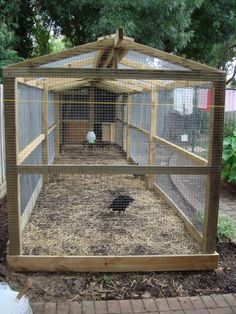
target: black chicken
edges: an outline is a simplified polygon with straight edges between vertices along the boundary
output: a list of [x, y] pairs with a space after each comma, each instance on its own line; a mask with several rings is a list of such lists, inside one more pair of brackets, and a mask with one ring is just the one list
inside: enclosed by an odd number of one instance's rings
[[114, 211], [118, 211], [120, 213], [122, 211], [124, 212], [129, 205], [129, 204], [133, 202], [135, 200], [131, 197], [126, 195], [120, 195], [114, 199], [109, 207], [110, 208]]

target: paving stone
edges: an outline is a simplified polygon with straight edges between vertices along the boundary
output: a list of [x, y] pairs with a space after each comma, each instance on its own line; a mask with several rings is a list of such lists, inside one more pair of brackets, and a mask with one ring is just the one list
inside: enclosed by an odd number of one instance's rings
[[70, 302], [69, 307], [69, 313], [72, 314], [82, 314], [82, 310], [81, 303], [77, 302]]
[[33, 312], [33, 313], [42, 314], [44, 313], [44, 302], [37, 302], [30, 304]]
[[177, 298], [179, 302], [184, 310], [190, 309], [194, 309], [194, 307], [192, 303], [189, 298], [190, 297], [179, 297]]
[[153, 299], [143, 299], [144, 306], [146, 310], [146, 312], [152, 312], [157, 311], [156, 303], [155, 303]]
[[172, 310], [170, 311], [164, 311], [158, 312], [156, 313], [165, 314], [185, 314], [184, 310], [178, 310], [176, 311]]
[[205, 307], [205, 305], [199, 296], [196, 296], [188, 298], [190, 299], [194, 307], [194, 308], [198, 310], [199, 309], [204, 309]]
[[120, 306], [118, 301], [116, 300], [109, 300], [108, 302], [107, 300], [108, 313], [113, 313], [115, 314], [120, 313]]
[[209, 311], [206, 309], [195, 309], [193, 310], [185, 310], [184, 313], [187, 314], [209, 314]]
[[166, 300], [167, 299], [161, 298], [163, 299], [155, 299], [155, 302], [158, 310], [161, 311], [166, 311], [170, 310], [170, 308]]
[[144, 312], [145, 314], [145, 308], [143, 303], [141, 299], [136, 299], [138, 300], [131, 300], [131, 302], [134, 314], [135, 313], [140, 313]]
[[166, 298], [168, 304], [171, 310], [182, 310], [182, 308], [177, 298]]
[[218, 307], [228, 307], [228, 304], [225, 300], [222, 295], [219, 295], [213, 294], [212, 297], [216, 303]]
[[44, 312], [42, 313], [47, 314], [56, 314], [56, 303], [54, 302], [46, 302], [44, 306]]
[[121, 312], [122, 314], [125, 313], [133, 313], [133, 311], [130, 300], [121, 300], [119, 301]]
[[208, 308], [217, 308], [217, 305], [214, 300], [210, 295], [206, 295], [208, 296], [201, 296], [201, 298], [203, 302], [206, 306]]
[[236, 306], [236, 298], [232, 295], [234, 294], [224, 294], [222, 295], [226, 301], [229, 305], [229, 306], [233, 307], [231, 306]]
[[229, 307], [222, 307], [224, 308], [209, 309], [208, 310], [210, 314], [227, 314], [236, 313]]
[[95, 309], [95, 313], [98, 314], [103, 313], [101, 314], [105, 313], [108, 313], [107, 304], [107, 302], [105, 301], [95, 301], [94, 303]]
[[65, 314], [69, 313], [69, 303], [67, 302], [58, 302], [57, 305], [57, 309], [56, 313], [59, 314]]
[[93, 301], [82, 301], [82, 313], [85, 314], [93, 314], [95, 313], [94, 309], [94, 305]]

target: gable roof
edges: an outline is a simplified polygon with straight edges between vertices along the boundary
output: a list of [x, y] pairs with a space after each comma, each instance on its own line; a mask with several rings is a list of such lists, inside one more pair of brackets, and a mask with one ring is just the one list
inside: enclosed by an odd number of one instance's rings
[[[181, 71], [192, 72], [208, 72], [211, 76], [215, 74], [224, 74], [219, 70], [197, 62], [190, 60], [147, 46], [135, 42], [133, 38], [124, 36], [123, 28], [119, 28], [115, 34], [99, 37], [96, 42], [92, 42], [59, 52], [42, 56], [5, 67], [4, 69], [15, 69], [22, 70], [26, 67], [33, 69], [45, 69], [53, 71], [53, 68], [59, 69], [71, 68], [72, 73], [74, 69], [113, 69], [146, 70], [167, 70]], [[24, 78], [24, 83], [41, 87], [43, 83], [47, 83], [47, 88], [52, 89], [59, 89], [64, 87], [67, 88], [75, 86], [89, 85], [91, 81], [90, 79], [73, 78], [69, 76], [68, 78], [40, 78], [34, 77]], [[140, 91], [142, 84], [144, 89], [149, 89], [148, 83], [156, 84], [158, 88], [162, 86], [161, 81], [150, 81], [130, 79], [123, 82], [123, 87], [121, 81], [118, 81], [114, 74], [114, 82], [108, 80], [100, 82], [98, 85], [108, 85], [112, 88], [116, 88], [120, 91]], [[169, 88], [173, 87], [173, 81], [167, 81], [164, 88]], [[178, 82], [179, 87], [183, 86], [183, 83]], [[184, 86], [188, 85], [187, 81]]]
[[[119, 50], [119, 55], [123, 53], [122, 57], [130, 50], [134, 52], [165, 61], [177, 66], [185, 67], [191, 70], [206, 70], [218, 73], [222, 71], [206, 65], [181, 57], [147, 46], [135, 42], [133, 38], [127, 37], [123, 35], [123, 28], [119, 28], [115, 34], [99, 37], [96, 42], [93, 42], [58, 52], [45, 55], [35, 58], [20, 62], [19, 63], [7, 66], [6, 68], [28, 66], [39, 66], [46, 65], [50, 67], [53, 62], [65, 61], [65, 64], [73, 64], [84, 58], [77, 58], [84, 54], [88, 54], [92, 52], [97, 52], [93, 63], [94, 67], [104, 67], [104, 65], [109, 66], [114, 58], [116, 50]], [[122, 59], [120, 55], [118, 59]]]

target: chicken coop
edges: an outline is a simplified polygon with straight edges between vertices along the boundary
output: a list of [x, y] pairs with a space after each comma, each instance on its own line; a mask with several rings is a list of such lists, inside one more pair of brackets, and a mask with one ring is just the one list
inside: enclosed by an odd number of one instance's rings
[[50, 271], [109, 272], [144, 271], [202, 270], [216, 269], [217, 265], [216, 238], [218, 214], [225, 88], [225, 73], [221, 71], [199, 63], [137, 43], [132, 38], [124, 36], [122, 27], [115, 34], [101, 37], [94, 42], [4, 67], [4, 82], [7, 188], [9, 235], [7, 258], [8, 265], [16, 271]]

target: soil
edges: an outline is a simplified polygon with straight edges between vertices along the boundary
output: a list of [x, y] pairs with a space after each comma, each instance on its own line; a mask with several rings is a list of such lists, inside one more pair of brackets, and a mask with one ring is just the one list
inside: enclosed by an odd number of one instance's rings
[[219, 267], [214, 271], [176, 272], [130, 273], [33, 273], [16, 273], [11, 271], [7, 268], [5, 259], [7, 238], [7, 220], [6, 199], [0, 203], [0, 282], [6, 282], [10, 285], [12, 289], [19, 290], [24, 284], [27, 277], [31, 276], [33, 279], [33, 289], [26, 293], [32, 302], [38, 301], [99, 300], [140, 298], [161, 297], [190, 296], [216, 293], [236, 293], [236, 245], [226, 241], [217, 243], [217, 251], [220, 255]]
[[1, 220], [0, 229], [0, 281], [6, 282], [10, 285], [12, 289], [19, 290], [24, 284], [27, 277], [32, 275], [33, 279], [33, 289], [27, 293], [32, 302], [39, 301], [53, 301], [80, 300], [84, 299], [88, 300], [131, 299], [129, 298], [164, 297], [204, 295], [215, 293], [236, 293], [236, 245], [229, 242], [218, 242], [217, 247], [217, 251], [220, 255], [219, 267], [215, 271], [199, 272], [201, 271], [193, 272], [133, 273], [111, 273], [107, 274], [93, 273], [54, 273], [18, 273], [12, 272], [7, 268], [5, 259], [7, 236], [7, 223], [6, 200], [1, 203], [0, 210], [0, 216]]

